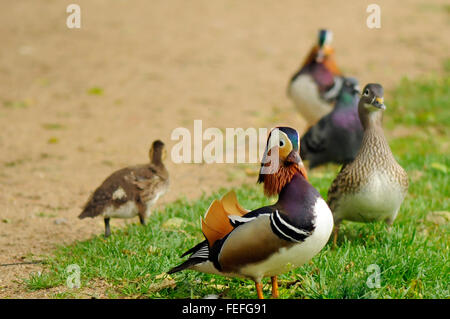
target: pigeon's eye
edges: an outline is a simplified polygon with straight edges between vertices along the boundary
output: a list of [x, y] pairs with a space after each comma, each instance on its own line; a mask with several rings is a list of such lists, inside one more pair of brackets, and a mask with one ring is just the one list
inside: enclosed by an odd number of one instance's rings
[[279, 144], [279, 145], [281, 148], [285, 146], [285, 144], [284, 140], [280, 139]]
[[369, 91], [367, 88], [364, 92], [365, 97], [366, 96], [369, 96]]

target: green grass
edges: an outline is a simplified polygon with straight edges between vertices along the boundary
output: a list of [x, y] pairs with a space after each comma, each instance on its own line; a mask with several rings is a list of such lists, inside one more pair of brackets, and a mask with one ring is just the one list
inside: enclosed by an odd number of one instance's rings
[[390, 108], [387, 115], [391, 119], [385, 124], [388, 129], [398, 124], [406, 125], [410, 126], [419, 124], [422, 128], [432, 126], [441, 130], [447, 129], [450, 124], [450, 108], [448, 107], [450, 99], [450, 76], [433, 77], [419, 81], [414, 81], [407, 78], [402, 79], [399, 85], [394, 92], [394, 99], [387, 101], [387, 107]]
[[[384, 223], [372, 223], [366, 224], [343, 222], [339, 236], [337, 249], [332, 250], [330, 243], [309, 263], [280, 277], [280, 298], [448, 298], [450, 278], [449, 249], [449, 183], [448, 174], [450, 163], [448, 151], [450, 96], [450, 79], [448, 75], [421, 81], [403, 80], [395, 90], [388, 93], [385, 100], [388, 107], [385, 116], [386, 133], [395, 156], [410, 176], [410, 190], [390, 232]], [[89, 240], [58, 248], [46, 261], [46, 271], [41, 274], [34, 274], [24, 281], [29, 289], [33, 290], [65, 285], [68, 275], [66, 271], [68, 265], [77, 264], [81, 271], [81, 287], [87, 287], [94, 280], [103, 280], [109, 284], [106, 295], [110, 297], [151, 298], [200, 298], [210, 294], [219, 294], [231, 298], [255, 298], [256, 294], [251, 281], [186, 271], [168, 277], [165, 272], [181, 261], [179, 255], [203, 239], [200, 230], [199, 219], [204, 213], [213, 199], [228, 191], [222, 188], [214, 195], [194, 201], [178, 200], [151, 216], [146, 227], [136, 224], [120, 229], [113, 227], [113, 235], [107, 239], [100, 235]], [[254, 208], [269, 204], [270, 200], [263, 196], [260, 186], [244, 185], [236, 192], [243, 207]], [[329, 185], [338, 171], [339, 166], [329, 165], [310, 173], [310, 181], [325, 198]], [[380, 271], [380, 288], [371, 288], [366, 284], [373, 274], [369, 266], [374, 264]], [[76, 290], [56, 294], [54, 298], [72, 298], [77, 296]], [[389, 135], [399, 126], [406, 128], [406, 133], [398, 137]], [[266, 296], [271, 292], [267, 281], [264, 287]]]

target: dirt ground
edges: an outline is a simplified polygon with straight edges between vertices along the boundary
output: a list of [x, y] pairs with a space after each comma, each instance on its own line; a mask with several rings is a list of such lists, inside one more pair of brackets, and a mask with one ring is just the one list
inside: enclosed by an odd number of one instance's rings
[[[333, 31], [337, 62], [345, 73], [359, 78], [361, 83], [380, 82], [389, 90], [404, 76], [417, 77], [439, 71], [449, 51], [449, 7], [447, 1], [375, 1], [381, 8], [381, 30], [366, 27], [367, 1], [245, 1], [161, 1], [55, 0], [13, 1], [0, 2], [0, 210], [0, 264], [21, 262], [49, 252], [57, 245], [85, 239], [103, 232], [103, 220], [80, 220], [76, 217], [89, 195], [107, 175], [118, 168], [147, 161], [148, 148], [155, 138], [165, 141], [169, 150], [176, 143], [169, 138], [174, 128], [185, 127], [192, 130], [194, 118], [203, 120], [203, 127], [233, 128], [264, 127], [287, 124], [303, 130], [306, 125], [286, 96], [287, 82], [315, 40], [318, 28], [326, 27]], [[192, 199], [220, 188], [255, 182], [255, 176], [248, 175], [238, 164], [175, 164], [169, 160], [167, 166], [171, 175], [170, 192], [158, 202], [159, 207], [182, 196]], [[0, 265], [0, 298], [48, 297], [47, 293], [31, 293], [19, 282], [33, 271], [41, 270], [39, 265]], [[77, 2], [81, 8], [81, 29], [69, 29], [66, 25], [66, 5]], [[125, 222], [112, 220], [113, 230]]]

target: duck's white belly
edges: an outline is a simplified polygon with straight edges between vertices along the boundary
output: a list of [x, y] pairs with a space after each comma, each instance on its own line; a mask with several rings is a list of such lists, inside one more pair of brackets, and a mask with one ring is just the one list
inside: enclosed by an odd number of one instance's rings
[[106, 208], [103, 213], [103, 216], [109, 218], [124, 218], [124, 219], [136, 217], [138, 213], [138, 208], [135, 202], [133, 201], [129, 201], [117, 207], [111, 205]]
[[332, 111], [332, 105], [323, 100], [320, 96], [318, 88], [312, 77], [307, 74], [302, 74], [296, 78], [296, 80], [290, 84], [289, 90], [289, 94], [298, 110], [307, 121], [309, 123], [313, 124], [319, 120], [320, 118]]
[[262, 262], [245, 266], [240, 271], [242, 274], [251, 278], [260, 278], [278, 275], [284, 273], [300, 266], [312, 259], [315, 255], [321, 251], [328, 241], [333, 228], [333, 219], [331, 211], [325, 201], [321, 198], [319, 198], [315, 205], [314, 209], [317, 217], [315, 223], [316, 227], [313, 233], [302, 242], [294, 245], [288, 248], [282, 248], [276, 253], [271, 256], [266, 260]]
[[404, 198], [404, 194], [399, 186], [389, 181], [388, 176], [382, 172], [378, 172], [373, 174], [369, 181], [358, 193], [346, 195], [340, 199], [339, 204], [334, 214], [336, 220], [344, 219], [361, 222], [367, 222], [385, 220], [394, 220]]

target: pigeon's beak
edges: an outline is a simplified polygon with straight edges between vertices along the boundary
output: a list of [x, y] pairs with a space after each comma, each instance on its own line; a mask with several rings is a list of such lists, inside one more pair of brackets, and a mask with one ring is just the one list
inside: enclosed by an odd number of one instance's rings
[[373, 101], [372, 105], [376, 107], [377, 108], [384, 110], [386, 109], [386, 107], [384, 103], [384, 99], [382, 97], [378, 97]]

